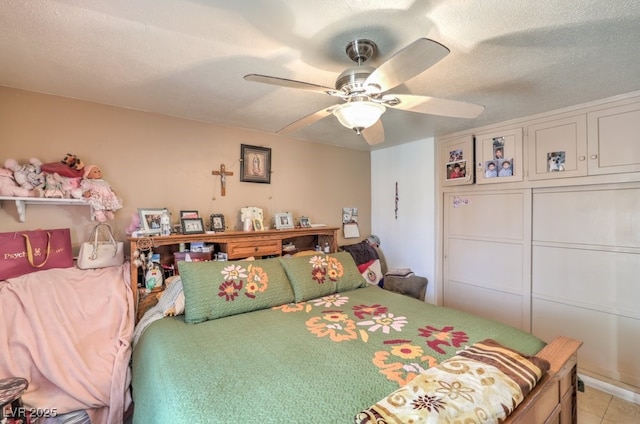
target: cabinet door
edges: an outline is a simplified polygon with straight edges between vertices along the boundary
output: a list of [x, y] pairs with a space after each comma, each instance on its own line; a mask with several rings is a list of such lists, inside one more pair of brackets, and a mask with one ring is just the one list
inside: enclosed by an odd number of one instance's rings
[[450, 186], [472, 184], [474, 180], [474, 154], [473, 137], [470, 135], [445, 141], [440, 145], [440, 169], [442, 173], [441, 178], [442, 186]]
[[594, 112], [588, 114], [588, 167], [590, 175], [632, 172], [640, 172], [640, 102]]
[[514, 181], [523, 181], [523, 155], [522, 128], [481, 134], [476, 135], [476, 182], [479, 184], [513, 182]]
[[571, 117], [532, 125], [527, 128], [527, 139], [529, 156], [528, 179], [533, 180], [552, 179], [581, 176], [587, 175], [587, 132], [586, 115]]

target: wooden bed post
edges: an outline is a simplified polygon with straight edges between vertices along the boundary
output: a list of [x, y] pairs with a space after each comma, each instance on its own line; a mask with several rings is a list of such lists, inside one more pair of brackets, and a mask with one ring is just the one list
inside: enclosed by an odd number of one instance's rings
[[568, 424], [577, 424], [577, 352], [582, 342], [563, 336], [559, 336], [553, 340], [535, 356], [548, 360], [550, 364], [550, 370], [542, 379], [533, 390], [507, 419], [504, 424], [514, 424], [518, 423], [527, 424], [551, 423]]

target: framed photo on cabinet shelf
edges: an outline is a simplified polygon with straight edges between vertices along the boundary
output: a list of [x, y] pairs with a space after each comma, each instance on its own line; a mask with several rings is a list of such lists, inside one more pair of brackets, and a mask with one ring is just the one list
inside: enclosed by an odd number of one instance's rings
[[151, 209], [147, 208], [139, 208], [138, 210], [140, 218], [140, 223], [142, 229], [146, 235], [161, 235], [161, 217], [164, 209], [160, 208], [155, 208]]
[[472, 184], [474, 180], [474, 140], [472, 135], [465, 136], [445, 141], [440, 145], [440, 159], [442, 168], [442, 185], [446, 186], [463, 185]]
[[263, 221], [259, 219], [253, 219], [252, 222], [254, 231], [264, 231]]
[[271, 165], [271, 148], [241, 144], [240, 178], [240, 182], [270, 183]]
[[294, 227], [292, 214], [288, 212], [283, 213], [275, 213], [274, 218], [275, 228], [279, 230], [282, 229], [293, 229]]
[[300, 218], [300, 227], [305, 228], [310, 228], [311, 226], [310, 220], [308, 217], [302, 216]]
[[180, 213], [180, 218], [198, 218], [199, 216], [199, 214], [197, 210], [181, 210]]
[[213, 214], [211, 215], [210, 216], [210, 230], [216, 232], [224, 232], [226, 228], [225, 223], [225, 219], [223, 214]]
[[205, 233], [205, 231], [202, 218], [181, 218], [182, 234], [201, 234]]

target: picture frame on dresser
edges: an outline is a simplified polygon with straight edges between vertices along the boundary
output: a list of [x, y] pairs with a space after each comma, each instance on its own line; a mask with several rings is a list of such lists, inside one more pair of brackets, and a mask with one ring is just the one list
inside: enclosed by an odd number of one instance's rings
[[305, 216], [301, 216], [299, 220], [300, 222], [300, 227], [303, 228], [311, 228], [311, 223], [309, 218]]
[[223, 214], [211, 214], [210, 217], [210, 230], [216, 232], [224, 232], [226, 228], [225, 223], [225, 219]]
[[144, 231], [145, 235], [161, 235], [161, 217], [164, 209], [160, 208], [139, 208], [138, 211], [140, 217], [140, 221], [141, 229]]
[[271, 148], [241, 144], [240, 177], [241, 182], [263, 183], [270, 184], [271, 164]]
[[182, 233], [186, 235], [191, 234], [201, 234], [205, 233], [204, 225], [202, 218], [181, 218]]
[[275, 228], [279, 230], [284, 229], [293, 229], [294, 227], [292, 214], [289, 212], [285, 212], [283, 213], [276, 213], [274, 216], [274, 220]]
[[440, 159], [442, 166], [441, 182], [443, 186], [452, 186], [473, 184], [474, 180], [474, 137], [469, 135], [465, 136], [443, 141], [440, 145]]
[[196, 210], [181, 210], [180, 213], [180, 218], [198, 218], [199, 216], [199, 212]]

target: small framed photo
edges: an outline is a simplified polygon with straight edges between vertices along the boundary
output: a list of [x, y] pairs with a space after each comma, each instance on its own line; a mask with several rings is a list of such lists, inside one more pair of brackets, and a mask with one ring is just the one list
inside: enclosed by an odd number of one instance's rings
[[203, 222], [202, 218], [181, 218], [182, 234], [200, 234], [205, 233]]
[[310, 220], [308, 217], [302, 216], [300, 218], [300, 227], [306, 228], [310, 228], [311, 226]]
[[241, 182], [270, 183], [271, 165], [271, 149], [263, 147], [241, 144], [240, 180]]
[[180, 218], [198, 218], [199, 216], [199, 214], [197, 210], [181, 210], [180, 213]]
[[262, 231], [264, 230], [263, 221], [259, 219], [254, 219], [252, 220], [253, 224], [253, 227], [254, 231]]
[[160, 208], [153, 209], [145, 208], [139, 208], [138, 210], [140, 218], [141, 227], [146, 235], [161, 235], [161, 217], [164, 209]]
[[225, 223], [225, 219], [223, 214], [214, 214], [210, 215], [210, 227], [211, 231], [218, 232], [224, 232], [226, 228]]
[[280, 230], [281, 229], [294, 229], [292, 214], [288, 212], [284, 213], [276, 213], [274, 217], [275, 224], [275, 228]]

